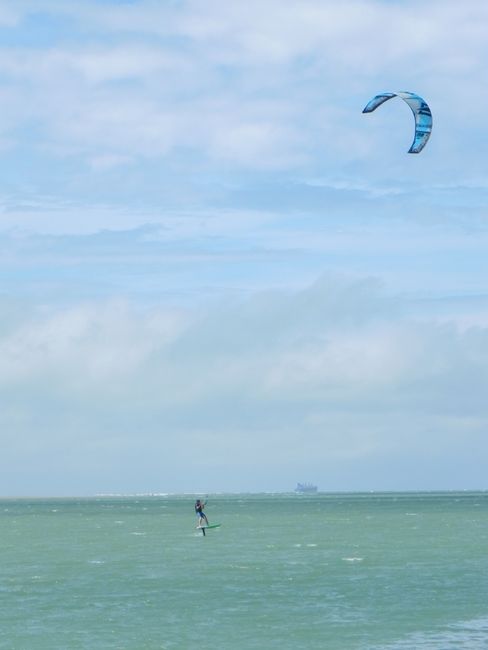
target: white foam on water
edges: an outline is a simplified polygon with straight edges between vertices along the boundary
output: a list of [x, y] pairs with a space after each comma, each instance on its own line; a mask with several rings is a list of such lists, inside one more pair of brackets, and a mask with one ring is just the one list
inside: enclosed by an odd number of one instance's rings
[[231, 569], [232, 568], [243, 570], [250, 570], [251, 568], [250, 566], [244, 565], [231, 565]]
[[344, 561], [349, 562], [361, 562], [365, 559], [361, 557], [350, 557], [348, 558], [340, 558]]
[[488, 647], [488, 618], [483, 618], [455, 623], [448, 626], [443, 630], [436, 632], [416, 632], [390, 644], [382, 645], [369, 646], [367, 650], [477, 650], [486, 650]]

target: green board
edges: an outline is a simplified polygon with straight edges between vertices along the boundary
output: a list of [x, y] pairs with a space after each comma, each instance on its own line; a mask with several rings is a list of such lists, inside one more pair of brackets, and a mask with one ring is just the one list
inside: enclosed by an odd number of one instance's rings
[[211, 529], [220, 527], [222, 525], [219, 523], [217, 524], [208, 525], [202, 526], [197, 526], [197, 529]]

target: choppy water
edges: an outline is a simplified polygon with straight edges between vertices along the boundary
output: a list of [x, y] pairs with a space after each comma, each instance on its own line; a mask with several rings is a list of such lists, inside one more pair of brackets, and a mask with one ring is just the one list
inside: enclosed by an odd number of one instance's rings
[[239, 495], [210, 497], [206, 511], [211, 521], [223, 524], [203, 537], [194, 529], [193, 496], [46, 500], [0, 500], [0, 648], [30, 650], [85, 649], [210, 649], [403, 650], [413, 648], [421, 650], [488, 649], [488, 493], [447, 494], [327, 495]]

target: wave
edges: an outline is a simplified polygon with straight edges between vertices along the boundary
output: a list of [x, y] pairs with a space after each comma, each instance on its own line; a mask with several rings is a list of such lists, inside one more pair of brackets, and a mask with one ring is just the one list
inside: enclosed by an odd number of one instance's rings
[[394, 642], [389, 644], [370, 646], [367, 650], [412, 650], [412, 648], [419, 650], [487, 650], [488, 628], [488, 618], [476, 619], [453, 623], [443, 630], [428, 632], [417, 632], [409, 635], [403, 639]]

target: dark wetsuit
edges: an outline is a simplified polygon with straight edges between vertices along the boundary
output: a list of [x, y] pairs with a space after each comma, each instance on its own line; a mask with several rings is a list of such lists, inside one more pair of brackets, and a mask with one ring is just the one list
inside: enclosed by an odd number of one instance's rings
[[[198, 499], [195, 503], [195, 511], [198, 517], [199, 523], [200, 527], [201, 526], [203, 521], [208, 525], [208, 520], [206, 516], [203, 511], [205, 504], [203, 503], [199, 500]], [[205, 532], [202, 528], [202, 531], [205, 535]]]

